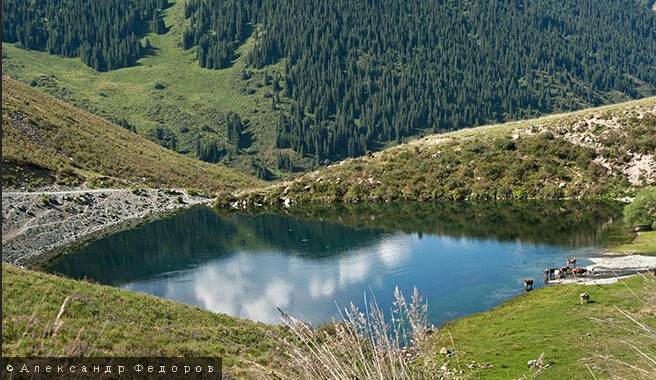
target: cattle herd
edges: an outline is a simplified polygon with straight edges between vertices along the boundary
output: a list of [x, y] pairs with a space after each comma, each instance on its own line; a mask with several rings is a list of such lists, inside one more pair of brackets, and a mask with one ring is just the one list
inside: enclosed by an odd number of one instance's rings
[[[585, 268], [576, 267], [577, 260], [574, 258], [566, 258], [566, 265], [558, 268], [548, 268], [544, 270], [545, 280], [545, 284], [550, 280], [559, 280], [565, 278], [569, 275], [573, 276], [575, 278], [583, 275], [587, 273], [594, 275], [594, 269], [589, 270]], [[533, 290], [534, 279], [524, 279], [524, 288], [526, 292]]]
[[566, 263], [568, 264], [559, 268], [548, 268], [544, 270], [545, 278], [545, 283], [552, 279], [559, 280], [571, 274], [574, 278], [584, 275], [585, 273], [589, 273], [594, 274], [593, 270], [588, 271], [588, 269], [584, 268], [576, 267], [577, 260], [574, 258], [567, 258]]

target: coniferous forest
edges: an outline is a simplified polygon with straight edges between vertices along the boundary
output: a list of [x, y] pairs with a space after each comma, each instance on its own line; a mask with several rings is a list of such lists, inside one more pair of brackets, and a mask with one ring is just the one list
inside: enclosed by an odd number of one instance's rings
[[25, 48], [36, 50], [45, 50], [52, 54], [68, 57], [78, 57], [87, 65], [99, 71], [112, 70], [133, 65], [148, 49], [140, 43], [140, 37], [150, 31], [158, 34], [166, 31], [160, 12], [168, 6], [168, 0], [147, 0], [133, 1], [119, 0], [81, 1], [59, 0], [35, 1], [7, 0], [2, 2], [3, 26], [3, 42], [18, 42]]
[[610, 92], [619, 92], [633, 99], [642, 95], [641, 88], [653, 94], [656, 81], [656, 17], [648, 7], [633, 1], [593, 0], [568, 0], [556, 3], [537, 0], [430, 1], [384, 0], [283, 0], [279, 1], [215, 0], [194, 0], [187, 2], [186, 13], [192, 25], [185, 33], [185, 49], [196, 45], [200, 67], [223, 68], [234, 58], [234, 51], [244, 38], [247, 25], [255, 25], [253, 49], [245, 56], [250, 66], [260, 69], [283, 60], [284, 74], [278, 79], [295, 103], [278, 118], [276, 144], [278, 148], [292, 148], [299, 153], [331, 158], [361, 155], [381, 142], [398, 141], [426, 129], [439, 131], [579, 108], [578, 99], [593, 105], [607, 103]]
[[[180, 50], [194, 49], [198, 66], [209, 69], [228, 69], [239, 56], [237, 50], [250, 38], [249, 48], [240, 54], [251, 70], [264, 70], [265, 83], [273, 89], [272, 115], [276, 149], [291, 149], [306, 157], [335, 159], [358, 155], [423, 132], [436, 132], [574, 109], [656, 94], [656, 14], [645, 0], [565, 0], [558, 2], [542, 0], [481, 0], [476, 2], [447, 0], [188, 0], [184, 2], [185, 25], [180, 36]], [[23, 1], [9, 0], [3, 2], [3, 42], [19, 42], [25, 47], [68, 57], [79, 57], [88, 65], [102, 71], [133, 65], [148, 50], [139, 41], [148, 32], [167, 33], [161, 14], [168, 5], [166, 0]], [[240, 121], [234, 118], [225, 132], [230, 144], [239, 148]], [[219, 160], [222, 155], [217, 147], [206, 152], [213, 162]], [[279, 154], [279, 167], [287, 168], [293, 166]]]

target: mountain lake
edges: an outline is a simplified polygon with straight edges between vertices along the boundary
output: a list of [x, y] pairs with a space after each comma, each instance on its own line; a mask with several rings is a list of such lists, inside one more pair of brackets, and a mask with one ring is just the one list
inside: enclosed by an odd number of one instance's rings
[[448, 320], [487, 310], [524, 292], [523, 279], [534, 278], [536, 288], [544, 285], [544, 269], [564, 266], [568, 257], [578, 258], [578, 267], [590, 264], [589, 257], [599, 256], [599, 248], [628, 238], [622, 223], [622, 206], [617, 203], [554, 201], [514, 203], [419, 203], [372, 205], [304, 206], [252, 212], [217, 210], [206, 207], [194, 207], [171, 216], [93, 242], [80, 249], [62, 256], [45, 270], [78, 279], [84, 278], [101, 283], [197, 306], [211, 311], [273, 324], [282, 323], [277, 307], [292, 316], [317, 325], [339, 317], [339, 312], [352, 302], [363, 310], [365, 303], [375, 299], [383, 311], [391, 312], [396, 286], [409, 300], [415, 286], [428, 305], [428, 320], [437, 326]]

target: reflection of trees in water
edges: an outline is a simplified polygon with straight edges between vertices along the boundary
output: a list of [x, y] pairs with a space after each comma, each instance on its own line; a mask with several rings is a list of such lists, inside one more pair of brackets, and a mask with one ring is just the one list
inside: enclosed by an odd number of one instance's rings
[[429, 234], [491, 239], [502, 241], [520, 240], [526, 242], [576, 247], [595, 245], [606, 245], [613, 242], [626, 240], [628, 236], [621, 223], [622, 205], [616, 202], [599, 202], [556, 201], [550, 202], [492, 203], [423, 203], [325, 206], [291, 208], [288, 212], [300, 218], [321, 219], [328, 221], [334, 221], [360, 228], [378, 228], [388, 231], [402, 231], [408, 233]]
[[520, 240], [526, 242], [578, 247], [599, 244], [603, 236], [622, 237], [621, 206], [615, 203], [551, 202], [529, 203], [506, 204], [438, 203], [423, 203], [384, 205], [341, 205], [326, 207], [319, 206], [291, 208], [279, 213], [268, 211], [248, 214], [240, 212], [215, 212], [210, 208], [197, 207], [174, 216], [147, 224], [136, 229], [121, 232], [90, 244], [78, 253], [65, 256], [46, 271], [64, 273], [75, 278], [88, 277], [105, 284], [119, 284], [160, 274], [184, 270], [239, 251], [255, 252], [281, 251], [287, 254], [312, 259], [324, 259], [341, 255], [359, 246], [370, 246], [381, 239], [384, 232], [399, 232], [482, 238], [504, 241]]
[[223, 257], [238, 251], [260, 252], [277, 250], [292, 255], [316, 259], [340, 255], [359, 245], [366, 245], [377, 240], [383, 231], [373, 228], [356, 228], [333, 222], [325, 222], [318, 220], [307, 220], [281, 214], [265, 213], [261, 214], [227, 213], [221, 215], [205, 207], [195, 207], [185, 212], [144, 225], [136, 229], [125, 231], [91, 243], [76, 253], [64, 256], [45, 271], [61, 273], [74, 278], [87, 277], [106, 284], [121, 284], [159, 274], [182, 270], [205, 263], [209, 260]]

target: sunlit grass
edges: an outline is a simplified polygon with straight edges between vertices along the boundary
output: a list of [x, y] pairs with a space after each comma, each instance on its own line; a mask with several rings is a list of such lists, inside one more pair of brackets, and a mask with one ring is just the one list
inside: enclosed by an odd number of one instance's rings
[[278, 367], [281, 357], [274, 348], [282, 343], [281, 338], [286, 335], [280, 326], [271, 326], [214, 313], [152, 296], [17, 268], [3, 263], [2, 268], [2, 356], [219, 356], [223, 357], [224, 369], [240, 378], [265, 378], [266, 371]]
[[[71, 185], [81, 185], [85, 180], [103, 187], [102, 180], [111, 186], [126, 187], [169, 187], [198, 188], [211, 194], [226, 190], [257, 185], [258, 180], [219, 165], [210, 164], [173, 152], [92, 114], [72, 106], [16, 81], [3, 76], [3, 122], [2, 156], [3, 160], [3, 187], [16, 183], [22, 186], [38, 185], [18, 169], [26, 166], [37, 167], [56, 174], [59, 178], [66, 173], [78, 175], [81, 181], [63, 181]], [[39, 138], [31, 137], [20, 128], [29, 127]]]
[[317, 329], [284, 313], [283, 320], [295, 338], [286, 342], [291, 369], [303, 379], [333, 379], [337, 380], [364, 379], [414, 379], [429, 375], [425, 369], [413, 368], [412, 362], [418, 358], [426, 341], [428, 328], [426, 317], [427, 305], [419, 295], [416, 287], [409, 303], [397, 288], [394, 293], [395, 299], [391, 315], [387, 315], [374, 299], [365, 300], [366, 307], [362, 311], [352, 304], [341, 312], [341, 319]]
[[617, 247], [613, 247], [609, 249], [611, 252], [621, 254], [656, 254], [656, 231], [639, 232], [631, 242]]
[[[656, 281], [650, 273], [633, 277], [620, 283], [598, 286], [562, 285], [543, 288], [516, 298], [490, 311], [447, 323], [442, 327], [433, 342], [435, 353], [443, 346], [450, 347], [452, 336], [461, 363], [471, 364], [471, 373], [474, 378], [518, 378], [525, 375], [529, 379], [538, 370], [529, 368], [527, 363], [544, 353], [544, 363], [549, 365], [541, 370], [545, 378], [591, 379], [591, 370], [597, 378], [608, 378], [612, 371], [606, 358], [613, 357], [613, 369], [623, 363], [642, 368], [655, 374], [647, 359], [627, 342], [636, 347], [648, 347], [652, 360], [656, 340], [654, 335], [644, 334], [620, 310], [630, 315], [653, 330], [656, 325], [653, 294], [656, 294]], [[628, 366], [624, 366], [620, 376], [615, 378], [640, 378]], [[580, 305], [579, 294], [586, 291], [591, 297], [591, 303]], [[457, 365], [453, 359], [444, 357], [449, 366]]]

